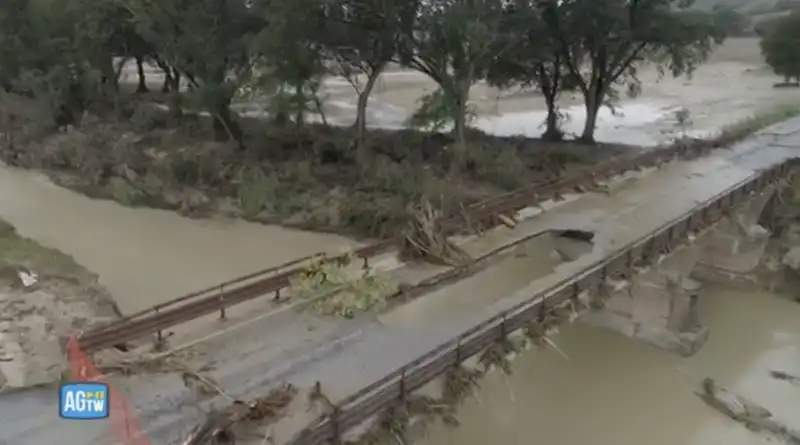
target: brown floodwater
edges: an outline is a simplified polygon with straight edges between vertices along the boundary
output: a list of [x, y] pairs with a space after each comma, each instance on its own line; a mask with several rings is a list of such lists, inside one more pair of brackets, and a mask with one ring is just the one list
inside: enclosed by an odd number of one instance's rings
[[720, 287], [711, 287], [706, 291], [702, 317], [712, 332], [709, 340], [696, 356], [685, 359], [611, 332], [578, 324], [566, 327], [553, 339], [569, 360], [554, 350], [531, 350], [520, 355], [513, 363], [513, 375], [507, 376], [496, 370], [484, 379], [474, 398], [465, 402], [459, 413], [460, 428], [435, 426], [421, 443], [428, 445], [481, 445], [496, 443], [507, 445], [540, 443], [550, 445], [705, 445], [709, 444], [758, 445], [774, 442], [747, 429], [710, 408], [693, 393], [703, 378], [709, 377], [771, 410], [774, 416], [794, 428], [800, 428], [800, 387], [772, 378], [768, 371], [779, 370], [800, 376], [800, 305], [767, 293], [748, 293]]
[[79, 263], [99, 276], [102, 284], [110, 291], [122, 312], [126, 314], [145, 309], [187, 293], [217, 284], [230, 279], [319, 252], [335, 252], [358, 244], [344, 237], [234, 220], [220, 219], [193, 219], [182, 217], [173, 212], [143, 208], [129, 208], [112, 201], [92, 199], [53, 184], [41, 174], [4, 166], [0, 162], [0, 217], [14, 225], [21, 235], [72, 256]]

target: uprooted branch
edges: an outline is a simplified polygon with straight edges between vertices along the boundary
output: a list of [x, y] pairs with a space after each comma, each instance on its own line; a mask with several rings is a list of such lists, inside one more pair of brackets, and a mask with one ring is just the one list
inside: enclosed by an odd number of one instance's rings
[[248, 402], [235, 400], [227, 407], [221, 410], [214, 410], [205, 416], [204, 421], [195, 427], [181, 445], [201, 445], [217, 443], [234, 443], [234, 427], [244, 422], [272, 423], [280, 417], [297, 393], [297, 388], [290, 384], [286, 384], [274, 389], [264, 396], [256, 398]]
[[776, 371], [770, 371], [770, 376], [776, 379], [785, 381], [791, 384], [796, 386], [800, 386], [800, 377], [781, 371]]
[[411, 218], [408, 226], [404, 233], [404, 245], [402, 255], [409, 258], [423, 258], [433, 262], [454, 266], [460, 265], [471, 261], [469, 254], [451, 242], [444, 232], [442, 226], [443, 212], [433, 207], [430, 201], [424, 199], [418, 204], [409, 208]]
[[744, 424], [750, 430], [772, 435], [788, 444], [796, 445], [800, 444], [800, 432], [794, 431], [778, 420], [772, 417], [772, 413], [767, 409], [745, 398], [734, 393], [728, 389], [719, 385], [711, 378], [705, 378], [702, 383], [702, 389], [698, 393], [699, 397], [709, 405], [732, 419]]

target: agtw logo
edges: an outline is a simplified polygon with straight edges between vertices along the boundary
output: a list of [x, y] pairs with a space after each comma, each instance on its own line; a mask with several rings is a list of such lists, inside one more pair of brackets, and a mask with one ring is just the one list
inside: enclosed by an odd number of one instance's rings
[[59, 413], [60, 417], [71, 420], [82, 419], [101, 419], [109, 416], [108, 384], [103, 383], [72, 382], [61, 384], [59, 398]]

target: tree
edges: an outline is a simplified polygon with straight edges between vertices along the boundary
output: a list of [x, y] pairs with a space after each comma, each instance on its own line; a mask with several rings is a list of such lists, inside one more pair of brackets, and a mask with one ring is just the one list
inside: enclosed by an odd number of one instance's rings
[[787, 83], [793, 78], [797, 78], [800, 83], [800, 11], [794, 11], [789, 15], [774, 21], [771, 28], [765, 34], [760, 43], [762, 52], [768, 64], [776, 74], [784, 76]]
[[748, 17], [732, 8], [721, 5], [716, 5], [712, 11], [714, 21], [716, 26], [727, 36], [736, 37], [752, 35], [752, 25], [751, 21]]
[[263, 18], [265, 24], [253, 40], [251, 51], [257, 58], [258, 73], [249, 86], [257, 94], [267, 93], [270, 112], [274, 117], [275, 123], [283, 125], [289, 122], [289, 116], [293, 116], [296, 125], [303, 125], [306, 112], [315, 108], [321, 112], [321, 100], [318, 95], [323, 76], [327, 71], [323, 61], [323, 50], [321, 40], [325, 32], [326, 23], [324, 3], [317, 0], [255, 0], [252, 7], [257, 15]]
[[[358, 93], [356, 124], [357, 142], [359, 149], [363, 149], [366, 130], [366, 113], [369, 97], [379, 77], [389, 63], [397, 58], [399, 40], [401, 36], [410, 34], [418, 6], [418, 0], [338, 0], [327, 8], [327, 26], [322, 36], [324, 50], [333, 63], [333, 72], [349, 80]], [[366, 80], [362, 86], [358, 80], [362, 75]]]
[[512, 85], [533, 86], [537, 87], [544, 97], [547, 108], [546, 129], [542, 137], [546, 140], [559, 140], [563, 138], [563, 134], [559, 127], [560, 119], [558, 108], [558, 99], [561, 92], [574, 87], [557, 42], [548, 31], [541, 16], [541, 9], [532, 0], [514, 0], [507, 3], [502, 28], [507, 34], [508, 49], [494, 60], [487, 74], [488, 83], [500, 88], [507, 88]]
[[[164, 62], [178, 71], [188, 80], [201, 104], [212, 116], [215, 139], [219, 141], [234, 140], [243, 150], [244, 146], [242, 130], [231, 114], [230, 105], [239, 86], [252, 72], [252, 61], [248, 49], [249, 39], [262, 28], [263, 22], [250, 12], [246, 0], [119, 0], [124, 2], [134, 18], [138, 34], [150, 43]], [[179, 98], [177, 90], [172, 97]]]
[[43, 110], [51, 115], [55, 124], [62, 126], [75, 123], [82, 113], [99, 95], [99, 76], [95, 69], [98, 65], [92, 65], [93, 59], [81, 42], [82, 34], [89, 31], [73, 25], [82, 13], [76, 6], [50, 0], [16, 0], [0, 4], [0, 74], [3, 89], [34, 98]]
[[642, 63], [653, 62], [661, 72], [667, 70], [674, 76], [689, 73], [708, 56], [714, 44], [722, 37], [707, 14], [684, 11], [692, 4], [691, 0], [554, 0], [542, 0], [545, 20], [553, 37], [558, 42], [565, 65], [585, 98], [586, 120], [580, 140], [593, 143], [598, 111], [618, 87], [626, 87], [630, 93], [637, 93], [641, 87], [636, 71]]
[[493, 59], [504, 52], [508, 45], [501, 30], [503, 14], [503, 0], [427, 0], [421, 2], [412, 31], [404, 36], [401, 44], [400, 59], [402, 64], [427, 75], [438, 84], [450, 106], [457, 145], [463, 150], [466, 146], [465, 138], [467, 103], [471, 86], [477, 81], [485, 77]]

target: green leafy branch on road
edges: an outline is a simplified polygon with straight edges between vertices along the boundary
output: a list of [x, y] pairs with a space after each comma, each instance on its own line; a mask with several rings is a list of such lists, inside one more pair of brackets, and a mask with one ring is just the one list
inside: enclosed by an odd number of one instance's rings
[[369, 269], [362, 271], [360, 275], [350, 266], [353, 255], [351, 251], [341, 261], [327, 261], [325, 258], [311, 265], [302, 272], [290, 278], [290, 287], [292, 294], [301, 299], [316, 298], [310, 306], [314, 311], [321, 314], [351, 318], [360, 313], [378, 309], [385, 304], [385, 297], [391, 289], [391, 284], [386, 276]]

